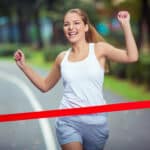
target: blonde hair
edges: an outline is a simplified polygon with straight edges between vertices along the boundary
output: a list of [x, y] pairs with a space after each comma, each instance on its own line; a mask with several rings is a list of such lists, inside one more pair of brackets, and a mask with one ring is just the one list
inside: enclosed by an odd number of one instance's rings
[[[105, 41], [103, 37], [97, 32], [95, 28], [90, 22], [87, 14], [82, 10], [78, 8], [73, 8], [75, 9], [71, 9], [66, 12], [66, 14], [69, 13], [75, 13], [79, 15], [80, 17], [81, 15], [82, 20], [86, 26], [87, 23], [89, 29], [88, 30], [85, 34], [85, 38], [88, 43], [92, 42], [95, 43], [103, 41]], [[106, 59], [107, 63], [105, 63], [105, 72], [109, 72], [109, 64], [108, 59], [107, 61]]]

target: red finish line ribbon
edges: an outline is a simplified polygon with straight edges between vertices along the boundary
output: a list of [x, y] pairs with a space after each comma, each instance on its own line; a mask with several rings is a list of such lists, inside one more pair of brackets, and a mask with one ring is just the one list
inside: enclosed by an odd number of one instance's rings
[[15, 121], [24, 120], [37, 119], [44, 118], [61, 117], [66, 116], [79, 115], [90, 114], [106, 112], [120, 111], [129, 110], [142, 109], [146, 109], [150, 108], [150, 100], [146, 100], [148, 101], [132, 102], [120, 103], [114, 104], [110, 104], [98, 106], [87, 107], [75, 108], [66, 109], [52, 110], [41, 111], [33, 112], [18, 113], [12, 114], [6, 114], [0, 115], [0, 122], [6, 122]]

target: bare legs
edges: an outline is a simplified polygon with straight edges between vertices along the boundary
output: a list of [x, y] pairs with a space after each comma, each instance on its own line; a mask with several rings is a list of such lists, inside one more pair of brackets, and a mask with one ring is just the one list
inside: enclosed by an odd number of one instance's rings
[[65, 144], [61, 146], [62, 148], [62, 150], [83, 150], [82, 144], [79, 142], [70, 142], [72, 143]]

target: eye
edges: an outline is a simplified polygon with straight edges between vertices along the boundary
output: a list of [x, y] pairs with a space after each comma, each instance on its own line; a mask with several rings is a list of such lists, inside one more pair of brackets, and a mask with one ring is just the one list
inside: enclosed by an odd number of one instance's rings
[[75, 22], [76, 25], [80, 24], [80, 22]]
[[65, 27], [69, 25], [68, 23], [64, 23], [63, 27], [64, 26]]

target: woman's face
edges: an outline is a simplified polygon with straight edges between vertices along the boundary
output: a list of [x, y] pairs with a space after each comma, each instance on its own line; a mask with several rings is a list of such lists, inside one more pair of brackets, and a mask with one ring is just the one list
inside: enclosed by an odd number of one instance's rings
[[85, 39], [85, 32], [89, 31], [88, 30], [88, 25], [85, 25], [81, 17], [82, 16], [80, 16], [76, 13], [67, 13], [64, 18], [64, 24], [63, 29], [64, 27], [64, 33], [66, 37], [70, 43], [75, 43], [83, 39]]

